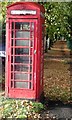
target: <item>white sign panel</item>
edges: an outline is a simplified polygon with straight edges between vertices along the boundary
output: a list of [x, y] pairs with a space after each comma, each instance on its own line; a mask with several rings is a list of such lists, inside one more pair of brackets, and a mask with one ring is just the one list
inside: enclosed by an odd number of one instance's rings
[[36, 15], [36, 11], [34, 10], [12, 10], [11, 13], [12, 15], [17, 14], [17, 15], [22, 14], [26, 15], [27, 14], [31, 14], [29, 15], [33, 14], [31, 15]]
[[6, 57], [6, 52], [4, 51], [0, 51], [0, 56], [2, 57]]

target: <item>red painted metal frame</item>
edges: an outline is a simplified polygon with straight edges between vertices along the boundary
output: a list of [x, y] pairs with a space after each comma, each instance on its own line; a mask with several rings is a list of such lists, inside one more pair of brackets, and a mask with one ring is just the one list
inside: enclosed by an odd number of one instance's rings
[[38, 41], [37, 39], [38, 43], [37, 52], [37, 68], [38, 68], [36, 72], [37, 74], [36, 73], [37, 81], [37, 88], [36, 89], [37, 93], [37, 97], [35, 98], [40, 99], [40, 97], [43, 92], [43, 88], [44, 78], [42, 78], [42, 86], [41, 83], [41, 55], [42, 41], [42, 23], [44, 26], [44, 30], [43, 43], [43, 70], [42, 75], [43, 73], [42, 77], [44, 74], [44, 45], [45, 31], [45, 18], [41, 16], [40, 16], [38, 20], [38, 24], [37, 27], [39, 31], [39, 33], [37, 32], [38, 33], [37, 37]]
[[[13, 64], [12, 62], [13, 66], [13, 72], [12, 70], [10, 74], [13, 73], [13, 80], [10, 80], [13, 81], [13, 88], [9, 87], [10, 89], [9, 88], [10, 94], [9, 92], [9, 97], [12, 97], [12, 94], [14, 89], [14, 92], [16, 92], [16, 94], [13, 95], [14, 97], [18, 97], [16, 96], [17, 92], [18, 90], [18, 95], [19, 93], [18, 98], [22, 98], [20, 97], [24, 98], [23, 97], [25, 98], [27, 93], [27, 98], [33, 98], [31, 97], [35, 96], [35, 91], [34, 87], [35, 89], [35, 84], [33, 83], [35, 83], [33, 79], [33, 75], [34, 71], [32, 68], [32, 72], [31, 73], [30, 70], [30, 65], [32, 65], [33, 67], [34, 69], [35, 68], [34, 65], [33, 66], [34, 62], [33, 63], [33, 64], [30, 63], [31, 56], [32, 56], [34, 57], [33, 58], [34, 60], [35, 56], [36, 55], [34, 55], [33, 56], [34, 50], [34, 47], [33, 48], [33, 49], [32, 55], [31, 55], [30, 56], [30, 52], [29, 55], [15, 55], [15, 48], [26, 48], [32, 49], [31, 48], [30, 46], [31, 46], [31, 41], [32, 39], [34, 44], [35, 39], [36, 38], [31, 38], [31, 22], [34, 22], [32, 23], [36, 24], [36, 20], [30, 20], [26, 19], [18, 20], [19, 19], [15, 20], [14, 19], [10, 20], [12, 24], [13, 21], [14, 23], [14, 41], [13, 38], [11, 38], [11, 42], [13, 39], [14, 42], [14, 46], [10, 48], [14, 48], [14, 54], [10, 56], [13, 56]], [[18, 39], [16, 38], [15, 37], [15, 30], [16, 32], [15, 27], [15, 22], [30, 22], [30, 38], [27, 39], [30, 41], [30, 45], [29, 47], [18, 46], [16, 47], [15, 44], [15, 39]], [[16, 64], [15, 62], [15, 56], [28, 56], [29, 58], [29, 65], [28, 63], [29, 67], [29, 74], [28, 72], [24, 72], [16, 71], [14, 69], [14, 64]], [[14, 88], [14, 81], [24, 81], [25, 83], [25, 81], [29, 83], [29, 88], [28, 89], [22, 88]], [[14, 79], [14, 73], [28, 73], [29, 75], [29, 80], [20, 80]], [[32, 73], [32, 83], [31, 81], [32, 85], [32, 89], [30, 89], [30, 74]], [[16, 63], [19, 65], [23, 64], [21, 63]], [[23, 96], [22, 97], [21, 90], [23, 92]], [[26, 90], [27, 91], [29, 91], [25, 94], [24, 94]], [[34, 30], [36, 26], [34, 25]], [[35, 30], [33, 33], [35, 34]], [[11, 67], [11, 63], [10, 61], [10, 65]], [[12, 31], [12, 30], [10, 27], [11, 31]], [[26, 65], [25, 62], [24, 65]], [[21, 39], [20, 37], [19, 39]], [[8, 82], [10, 83], [12, 82]], [[30, 90], [30, 94], [29, 92]], [[36, 46], [34, 45], [33, 46]], [[11, 87], [11, 84], [10, 85]]]
[[[41, 16], [41, 11], [44, 14], [45, 11], [43, 6], [34, 2], [18, 2], [8, 6], [7, 9], [6, 27], [6, 74], [5, 91], [5, 97], [16, 98], [20, 98], [35, 99], [39, 99], [41, 94], [43, 91], [43, 78], [42, 81], [42, 86], [41, 83], [41, 55], [42, 39], [42, 24], [44, 24], [45, 20], [44, 16]], [[35, 23], [34, 24], [33, 35], [34, 36], [33, 40], [34, 40], [33, 44], [33, 48], [32, 48], [33, 50], [31, 55], [30, 54], [28, 55], [15, 55], [15, 48], [29, 48], [31, 52], [31, 47], [15, 46], [15, 31], [18, 31], [18, 29], [15, 30], [15, 22], [30, 22], [30, 38], [16, 38], [18, 39], [25, 40], [29, 40], [30, 42], [30, 46], [31, 44], [31, 22]], [[14, 88], [14, 82], [13, 83], [13, 88], [11, 88], [11, 81], [21, 81], [21, 80], [20, 80], [14, 79], [14, 73], [28, 73], [28, 72], [15, 71], [14, 68], [15, 65], [29, 65], [29, 74], [31, 73], [33, 78], [32, 81], [32, 87], [30, 90], [30, 84], [29, 85], [29, 89], [21, 88]], [[11, 15], [10, 12], [12, 10], [36, 10], [36, 15]], [[29, 58], [29, 64], [21, 63], [15, 63], [15, 56], [28, 56]], [[31, 57], [30, 56], [33, 56], [33, 62], [32, 66], [33, 66], [32, 72], [31, 72], [30, 71], [30, 65], [31, 65], [30, 61]], [[44, 51], [43, 53], [43, 69], [44, 67]], [[12, 39], [14, 42], [14, 46], [11, 46]], [[14, 29], [12, 29], [12, 22], [14, 22]], [[12, 38], [12, 31], [14, 31], [14, 38]], [[11, 55], [12, 57], [13, 55], [13, 63], [11, 63]], [[13, 73], [13, 80], [11, 80], [11, 73]], [[12, 55], [11, 52], [11, 48], [13, 48], [13, 52], [14, 54]], [[29, 81], [27, 80], [22, 80], [23, 81], [29, 82], [30, 83], [30, 79], [29, 77]], [[43, 39], [43, 52], [44, 50], [44, 38]], [[13, 71], [11, 71], [11, 65], [13, 65]], [[45, 37], [45, 26], [44, 28], [44, 35]], [[34, 54], [34, 50], [36, 50], [36, 54]], [[44, 73], [44, 68], [43, 70], [42, 77]], [[30, 77], [30, 74], [29, 76]]]

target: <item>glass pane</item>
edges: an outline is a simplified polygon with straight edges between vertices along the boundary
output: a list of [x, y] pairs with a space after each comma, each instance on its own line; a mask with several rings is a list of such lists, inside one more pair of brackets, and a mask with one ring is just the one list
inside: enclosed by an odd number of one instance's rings
[[31, 40], [31, 47], [33, 47], [33, 40]]
[[15, 25], [15, 29], [26, 30], [30, 30], [30, 23], [28, 22], [16, 22]]
[[31, 31], [31, 38], [33, 38], [33, 31]]
[[29, 55], [29, 48], [15, 48], [15, 54], [18, 55]]
[[23, 30], [30, 30], [30, 23], [29, 22], [27, 23], [23, 23]]
[[11, 54], [13, 55], [13, 47], [11, 50]]
[[32, 58], [33, 60], [32, 56], [31, 59], [30, 63], [32, 64]]
[[12, 30], [12, 38], [14, 38], [14, 32]]
[[43, 61], [43, 59], [41, 59], [41, 64]]
[[43, 55], [42, 54], [41, 59], [43, 59]]
[[15, 71], [20, 71], [29, 72], [29, 65], [15, 65]]
[[21, 28], [22, 26], [20, 22], [19, 22], [15, 22], [15, 29], [21, 29], [19, 28], [23, 29]]
[[32, 51], [33, 49], [31, 47], [30, 51], [30, 55], [32, 55]]
[[13, 55], [11, 58], [11, 63], [13, 63]]
[[13, 79], [13, 73], [11, 73], [11, 79]]
[[13, 87], [18, 88], [28, 88], [29, 84], [28, 86], [29, 83], [27, 82], [23, 82], [15, 81], [14, 84], [15, 82], [15, 86]]
[[29, 57], [16, 56], [15, 57], [15, 63], [29, 63]]
[[43, 41], [43, 37], [44, 33], [42, 31], [42, 39]]
[[12, 44], [11, 44], [13, 47], [13, 41], [12, 39]]
[[30, 65], [30, 72], [32, 72], [32, 65]]
[[42, 48], [43, 46], [43, 39], [42, 41]]
[[29, 74], [23, 73], [15, 73], [14, 75], [14, 79], [21, 80], [29, 80]]
[[14, 83], [14, 87], [17, 88], [28, 88], [29, 85], [28, 84], [30, 83], [26, 82], [15, 81]]
[[32, 83], [30, 81], [30, 89], [32, 89]]
[[32, 74], [30, 74], [30, 80], [32, 80]]
[[15, 31], [15, 38], [30, 38], [30, 31]]
[[41, 77], [41, 86], [42, 84], [43, 79]]
[[31, 24], [31, 29], [32, 31], [34, 26], [33, 25], [33, 21]]
[[41, 71], [41, 78], [43, 74], [43, 71]]
[[43, 63], [41, 63], [41, 71], [43, 71]]
[[13, 65], [11, 65], [11, 71], [13, 71]]
[[43, 48], [41, 48], [41, 55], [43, 55]]
[[12, 22], [12, 29], [14, 29], [14, 22]]
[[15, 40], [15, 46], [25, 46], [29, 47], [30, 45], [29, 44], [29, 40]]
[[13, 88], [13, 81], [11, 81], [11, 88]]
[[41, 63], [43, 63], [43, 54], [41, 57]]

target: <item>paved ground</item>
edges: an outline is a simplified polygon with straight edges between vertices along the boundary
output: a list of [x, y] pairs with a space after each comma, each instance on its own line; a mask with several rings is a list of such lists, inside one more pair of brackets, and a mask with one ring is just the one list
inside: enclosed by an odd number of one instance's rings
[[49, 109], [52, 114], [56, 115], [58, 119], [61, 118], [72, 118], [72, 108], [64, 107], [54, 107], [56, 108], [51, 108]]
[[64, 118], [62, 119], [67, 118], [68, 118], [72, 119], [72, 104], [65, 104], [65, 105], [60, 102], [56, 102], [58, 103], [54, 102], [53, 103], [51, 102], [50, 102], [48, 107], [48, 111], [50, 111], [50, 115], [49, 113], [50, 116], [53, 115], [57, 117], [59, 119], [60, 118]]
[[48, 101], [48, 104], [46, 99], [46, 106], [44, 110], [42, 112], [41, 110], [41, 115], [43, 119], [44, 120], [48, 120], [46, 119], [51, 120], [60, 120], [58, 119], [63, 120], [72, 120], [72, 103], [66, 104], [64, 104], [60, 101]]

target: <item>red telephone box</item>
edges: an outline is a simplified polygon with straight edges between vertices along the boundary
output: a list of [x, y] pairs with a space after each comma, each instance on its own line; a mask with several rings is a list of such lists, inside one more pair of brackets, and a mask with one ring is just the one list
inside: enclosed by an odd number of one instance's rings
[[44, 21], [45, 21], [44, 14], [44, 7], [41, 5], [36, 3], [30, 2], [18, 2], [7, 6], [6, 29], [6, 72], [5, 91], [5, 97], [14, 98], [18, 98], [35, 99], [39, 99], [43, 91], [43, 85], [44, 61], [44, 38], [45, 34]]

